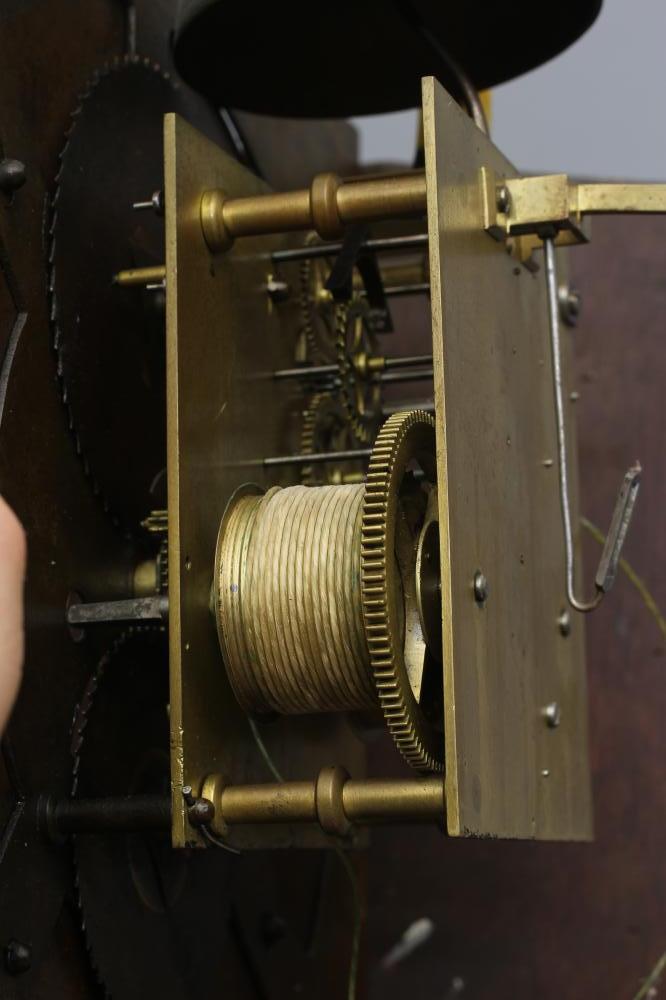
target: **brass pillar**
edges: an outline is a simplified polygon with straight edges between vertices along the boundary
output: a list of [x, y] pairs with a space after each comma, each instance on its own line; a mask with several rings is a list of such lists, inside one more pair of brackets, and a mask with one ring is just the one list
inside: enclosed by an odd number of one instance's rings
[[204, 192], [201, 202], [201, 222], [207, 245], [212, 253], [228, 250], [236, 237], [313, 229], [325, 240], [340, 236], [346, 224], [382, 219], [425, 215], [426, 209], [425, 175], [421, 170], [405, 174], [344, 180], [331, 173], [316, 176], [309, 189], [239, 198], [227, 198], [220, 189]]
[[444, 794], [444, 778], [440, 775], [429, 775], [421, 778], [352, 780], [342, 767], [329, 767], [322, 770], [315, 781], [290, 781], [252, 785], [225, 785], [220, 775], [210, 775], [203, 783], [201, 795], [212, 802], [215, 808], [214, 830], [223, 835], [233, 826], [243, 824], [299, 823], [319, 823], [327, 834], [345, 836], [355, 824], [387, 822], [443, 822], [445, 813]]

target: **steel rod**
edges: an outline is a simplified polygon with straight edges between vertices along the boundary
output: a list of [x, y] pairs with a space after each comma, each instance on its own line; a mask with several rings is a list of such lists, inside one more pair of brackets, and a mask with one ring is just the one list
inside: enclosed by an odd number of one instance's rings
[[382, 414], [387, 417], [397, 413], [416, 409], [428, 412], [435, 412], [435, 405], [433, 400], [426, 400], [413, 402], [409, 401], [395, 404], [385, 404], [382, 408]]
[[281, 456], [270, 457], [263, 460], [263, 466], [268, 467], [276, 467], [307, 464], [307, 465], [339, 461], [365, 460], [370, 457], [372, 449], [367, 448], [328, 452], [322, 452], [311, 454], [305, 453]]
[[432, 365], [433, 361], [432, 354], [428, 355], [418, 355], [390, 358], [386, 358], [384, 362], [384, 370], [415, 367]]
[[403, 297], [411, 295], [426, 294], [430, 293], [430, 282], [423, 282], [421, 283], [410, 283], [399, 285], [393, 285], [385, 286], [384, 293], [386, 297]]
[[433, 380], [433, 368], [413, 370], [388, 372], [381, 372], [379, 376], [380, 380], [384, 383], [397, 383], [426, 380]]
[[153, 597], [134, 598], [125, 600], [71, 604], [67, 610], [66, 614], [67, 624], [76, 626], [122, 621], [164, 620], [168, 619], [168, 597], [164, 595], [157, 595]]
[[566, 592], [569, 603], [576, 611], [587, 613], [595, 609], [603, 598], [603, 592], [599, 591], [590, 602], [581, 601], [576, 598], [574, 591], [574, 555], [568, 483], [567, 452], [563, 394], [559, 321], [559, 309], [555, 246], [552, 237], [543, 240], [544, 251], [553, 372], [553, 384], [555, 405], [558, 453], [560, 497], [565, 549]]
[[[428, 234], [419, 234], [407, 236], [371, 239], [363, 242], [360, 247], [360, 251], [377, 253], [416, 250], [428, 247]], [[336, 256], [342, 249], [342, 242], [331, 242], [327, 243], [303, 246], [297, 248], [281, 250], [273, 252], [272, 259], [275, 263], [298, 261], [326, 257]]]
[[42, 822], [50, 835], [55, 837], [70, 834], [109, 832], [136, 832], [150, 830], [169, 830], [171, 825], [171, 796], [157, 795], [132, 795], [134, 796], [81, 799], [73, 798], [57, 800], [49, 798], [40, 803]]
[[338, 364], [327, 364], [329, 365], [309, 366], [278, 370], [273, 373], [274, 380], [284, 380], [306, 378], [310, 379], [333, 375], [336, 375], [339, 371]]
[[[284, 380], [306, 378], [317, 378], [339, 374], [339, 368], [337, 364], [315, 366], [305, 366], [279, 370], [273, 373], [273, 378], [277, 380]], [[417, 367], [432, 364], [432, 355], [414, 355], [389, 358], [383, 359], [383, 370], [387, 370]]]

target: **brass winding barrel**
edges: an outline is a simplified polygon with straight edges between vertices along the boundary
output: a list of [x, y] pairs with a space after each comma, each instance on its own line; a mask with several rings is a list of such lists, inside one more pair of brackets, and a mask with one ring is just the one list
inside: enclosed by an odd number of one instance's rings
[[221, 526], [216, 561], [216, 617], [224, 659], [233, 689], [241, 706], [248, 712], [294, 714], [374, 708], [377, 702], [363, 622], [360, 596], [361, 532], [364, 486], [360, 485], [273, 488], [265, 494], [249, 493], [236, 498]]

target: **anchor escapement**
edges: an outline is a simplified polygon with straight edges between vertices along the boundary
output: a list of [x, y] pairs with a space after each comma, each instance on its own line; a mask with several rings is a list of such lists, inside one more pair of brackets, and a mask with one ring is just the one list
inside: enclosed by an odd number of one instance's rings
[[214, 580], [214, 603], [220, 646], [233, 690], [243, 710], [253, 714], [296, 714], [380, 709], [394, 741], [407, 762], [419, 771], [443, 770], [443, 740], [441, 732], [441, 616], [434, 421], [430, 414], [417, 410], [394, 414], [383, 426], [374, 444], [365, 484], [274, 487], [265, 493], [255, 486], [243, 486], [233, 497], [219, 527]]

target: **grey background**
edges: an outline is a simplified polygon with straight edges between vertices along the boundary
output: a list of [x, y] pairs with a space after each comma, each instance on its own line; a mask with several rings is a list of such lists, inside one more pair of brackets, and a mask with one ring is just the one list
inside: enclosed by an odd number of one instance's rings
[[[661, 97], [666, 73], [666, 0], [605, 0], [601, 14], [589, 32], [562, 55], [536, 70], [493, 90], [492, 136], [496, 143], [521, 171], [565, 171], [574, 175], [629, 179], [666, 180], [666, 118]], [[417, 121], [415, 111], [352, 119], [359, 131], [362, 162], [409, 162], [413, 154]], [[557, 4], [538, 4], [534, 10], [534, 17], [556, 16]]]

